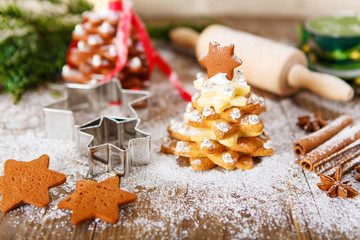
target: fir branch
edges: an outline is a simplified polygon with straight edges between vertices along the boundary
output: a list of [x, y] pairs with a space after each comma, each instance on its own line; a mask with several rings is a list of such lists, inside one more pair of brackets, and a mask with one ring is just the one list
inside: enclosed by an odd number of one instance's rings
[[[14, 97], [15, 102], [19, 101], [22, 95], [26, 90], [35, 88], [48, 81], [52, 81], [57, 79], [66, 60], [66, 52], [71, 40], [71, 33], [75, 26], [75, 22], [67, 21], [73, 16], [79, 15], [79, 11], [90, 10], [90, 5], [83, 0], [73, 0], [68, 3], [67, 7], [68, 11], [64, 13], [40, 14], [35, 13], [21, 9], [14, 0], [8, 5], [0, 10], [0, 83], [4, 91], [11, 93]], [[38, 0], [39, 2], [43, 1], [47, 1], [56, 5], [62, 3], [56, 0]]]

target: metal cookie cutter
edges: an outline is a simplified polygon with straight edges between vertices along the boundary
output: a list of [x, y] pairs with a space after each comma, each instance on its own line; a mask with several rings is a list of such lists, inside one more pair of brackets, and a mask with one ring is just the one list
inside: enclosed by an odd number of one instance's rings
[[[94, 176], [94, 167], [100, 165], [105, 165], [105, 171], [114, 171], [121, 176], [126, 175], [130, 172], [131, 166], [147, 164], [150, 160], [150, 135], [137, 129], [140, 119], [148, 119], [150, 112], [150, 95], [149, 91], [123, 90], [117, 80], [111, 80], [111, 81], [94, 85], [72, 84], [66, 84], [64, 98], [43, 108], [45, 119], [45, 129], [49, 137], [68, 139], [77, 142], [78, 147], [83, 153], [87, 152], [89, 159], [89, 174]], [[122, 102], [118, 107], [119, 116], [113, 117], [102, 116], [92, 120], [87, 123], [76, 123], [74, 115], [76, 112], [80, 117], [82, 112], [86, 112], [100, 116], [101, 111], [109, 106], [109, 102]]]

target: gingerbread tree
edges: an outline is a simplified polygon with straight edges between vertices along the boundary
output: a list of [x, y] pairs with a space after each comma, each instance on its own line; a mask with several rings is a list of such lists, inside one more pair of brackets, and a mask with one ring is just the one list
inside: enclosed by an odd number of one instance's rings
[[200, 59], [200, 63], [207, 67], [208, 79], [200, 73], [194, 83], [195, 88], [201, 91], [200, 94], [194, 96], [191, 103], [187, 106], [183, 122], [173, 121], [167, 129], [172, 138], [167, 137], [163, 139], [161, 151], [165, 153], [188, 157], [191, 167], [195, 170], [207, 170], [217, 166], [229, 169], [253, 169], [253, 156], [270, 156], [273, 152], [270, 139], [263, 132], [263, 124], [258, 116], [265, 110], [264, 99], [250, 92], [250, 87], [247, 83], [241, 69], [237, 69], [234, 74], [234, 69], [242, 64], [241, 60], [234, 54], [234, 44], [222, 45], [211, 41], [208, 54]]
[[[67, 60], [68, 64], [63, 67], [62, 76], [66, 81], [77, 83], [87, 83], [90, 81], [100, 81], [116, 67], [118, 54], [116, 40], [119, 19], [121, 12], [119, 11], [104, 10], [98, 12], [92, 11], [83, 13], [83, 22], [75, 27], [72, 35], [73, 39], [73, 43], [69, 50]], [[137, 88], [142, 87], [144, 80], [148, 78], [149, 72], [148, 64], [142, 43], [139, 39], [133, 27], [131, 27], [130, 36], [127, 44], [128, 50], [127, 62], [125, 66], [120, 72], [115, 75], [121, 82], [123, 88]]]

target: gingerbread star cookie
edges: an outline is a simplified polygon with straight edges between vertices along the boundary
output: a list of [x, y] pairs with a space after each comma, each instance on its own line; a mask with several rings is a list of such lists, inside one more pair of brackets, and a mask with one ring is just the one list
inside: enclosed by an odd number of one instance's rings
[[37, 159], [27, 162], [23, 162], [10, 159], [5, 162], [4, 167], [4, 176], [0, 177], [0, 193], [2, 196], [1, 206], [0, 207], [4, 214], [20, 205], [26, 203], [39, 207], [46, 207], [49, 202], [48, 189], [60, 185], [66, 181], [66, 175], [55, 171], [49, 170], [49, 157], [46, 155], [42, 155]]
[[208, 78], [210, 78], [219, 73], [226, 73], [227, 79], [232, 80], [233, 78], [233, 70], [242, 64], [242, 62], [234, 53], [234, 45], [232, 44], [225, 45], [221, 45], [215, 42], [210, 42], [209, 48], [209, 52], [203, 57], [198, 61], [207, 68]]
[[92, 219], [98, 218], [109, 223], [116, 224], [119, 218], [119, 206], [135, 201], [137, 197], [136, 195], [119, 189], [119, 177], [115, 176], [101, 182], [98, 182], [86, 180], [81, 180], [77, 182], [75, 192], [57, 205], [61, 209], [71, 209], [73, 212], [71, 220], [73, 225], [78, 225]]

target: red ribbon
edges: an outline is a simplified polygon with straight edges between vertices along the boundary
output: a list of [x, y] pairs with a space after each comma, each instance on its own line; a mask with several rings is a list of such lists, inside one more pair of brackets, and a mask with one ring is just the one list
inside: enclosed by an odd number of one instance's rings
[[132, 23], [135, 30], [140, 41], [143, 45], [148, 62], [149, 68], [149, 74], [150, 76], [152, 72], [154, 67], [154, 58], [157, 53], [153, 48], [151, 43], [150, 38], [144, 25], [139, 17], [134, 12], [132, 15]]
[[149, 66], [150, 75], [153, 69], [156, 64], [162, 72], [166, 75], [175, 88], [179, 93], [185, 101], [191, 102], [191, 95], [186, 92], [182, 87], [179, 79], [177, 75], [160, 55], [152, 46], [150, 38], [148, 34], [144, 25], [138, 15], [133, 14], [132, 22], [135, 30], [136, 30], [139, 40], [143, 43]]
[[[123, 9], [122, 14], [119, 20], [117, 35], [120, 35], [120, 37], [117, 36], [117, 64], [114, 70], [103, 79], [102, 82], [110, 80], [114, 75], [122, 70], [126, 63], [127, 57], [127, 44], [129, 36], [131, 22], [137, 34], [139, 39], [142, 43], [144, 48], [148, 63], [149, 67], [149, 74], [150, 76], [156, 64], [162, 72], [168, 77], [170, 81], [185, 101], [191, 102], [191, 95], [186, 92], [182, 87], [179, 79], [177, 74], [171, 68], [166, 62], [152, 46], [150, 38], [144, 25], [140, 18], [132, 10], [132, 3], [128, 0], [123, 0]], [[115, 5], [110, 4], [110, 10], [116, 10], [116, 8], [111, 8]]]
[[114, 1], [109, 1], [109, 9], [115, 11], [121, 11], [122, 9], [122, 2], [118, 0], [116, 2], [116, 0]]
[[[123, 9], [122, 13], [119, 18], [118, 26], [117, 27], [116, 42], [117, 56], [117, 60], [116, 65], [112, 72], [111, 72], [104, 77], [100, 82], [107, 82], [123, 69], [125, 66], [127, 61], [128, 51], [128, 47], [127, 43], [130, 36], [130, 31], [132, 15], [132, 5], [131, 1], [125, 0], [124, 0], [122, 5]], [[114, 4], [109, 6], [109, 7], [113, 6], [117, 6]], [[112, 9], [110, 8], [110, 10], [114, 10]]]
[[70, 54], [72, 50], [72, 49], [76, 47], [78, 43], [78, 41], [74, 40], [73, 40], [70, 45], [67, 51], [66, 58], [67, 63], [70, 68], [73, 68], [74, 67], [73, 63], [72, 63], [70, 58]]

